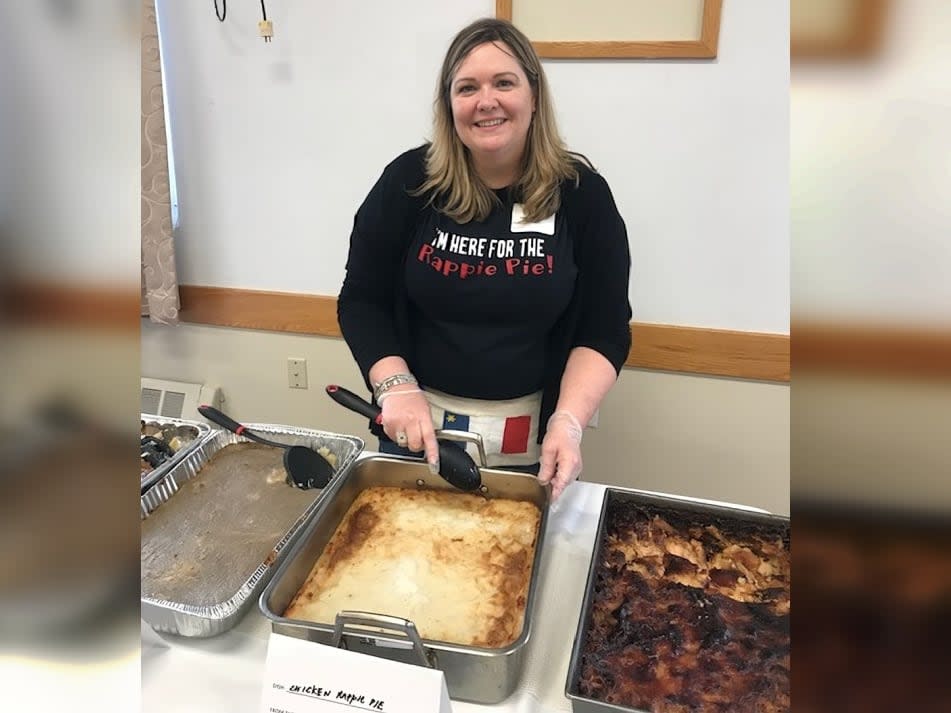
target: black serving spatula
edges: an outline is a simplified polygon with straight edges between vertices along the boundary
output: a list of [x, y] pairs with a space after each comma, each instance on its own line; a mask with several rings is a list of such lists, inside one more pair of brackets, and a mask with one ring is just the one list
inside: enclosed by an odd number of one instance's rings
[[261, 444], [284, 449], [283, 462], [285, 470], [289, 478], [288, 483], [302, 489], [326, 487], [334, 473], [334, 468], [321, 454], [305, 446], [285, 444], [267, 439], [250, 431], [246, 427], [212, 406], [202, 405], [197, 408], [201, 415], [231, 432]]
[[[474, 461], [465, 450], [442, 439], [437, 439], [439, 450], [439, 475], [453, 486], [464, 491], [478, 490], [482, 484], [481, 474]], [[341, 405], [374, 420], [378, 419], [381, 413], [380, 407], [365, 400], [345, 388], [335, 385], [328, 385], [325, 389], [331, 398]]]

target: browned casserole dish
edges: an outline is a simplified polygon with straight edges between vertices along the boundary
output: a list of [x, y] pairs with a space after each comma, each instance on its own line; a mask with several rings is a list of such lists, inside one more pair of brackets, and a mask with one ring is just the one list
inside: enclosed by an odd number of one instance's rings
[[606, 501], [599, 553], [594, 567], [587, 628], [581, 646], [573, 691], [584, 698], [653, 713], [719, 712], [766, 713], [789, 710], [790, 644], [789, 634], [790, 578], [788, 523], [758, 522], [716, 513], [653, 504], [622, 495]]
[[384, 613], [412, 620], [424, 639], [495, 649], [509, 645], [521, 635], [541, 512], [535, 503], [452, 492], [382, 486], [365, 489], [354, 500], [306, 580], [282, 616], [292, 619], [331, 624], [342, 609]]

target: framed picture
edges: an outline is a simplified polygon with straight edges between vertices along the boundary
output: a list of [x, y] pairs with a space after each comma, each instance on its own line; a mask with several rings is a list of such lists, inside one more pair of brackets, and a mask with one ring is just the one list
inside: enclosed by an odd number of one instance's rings
[[790, 50], [792, 59], [832, 59], [867, 58], [876, 54], [881, 48], [888, 8], [888, 0], [790, 0]]
[[547, 58], [694, 58], [711, 59], [717, 56], [722, 0], [496, 0], [496, 17], [513, 21], [531, 40], [539, 56]]

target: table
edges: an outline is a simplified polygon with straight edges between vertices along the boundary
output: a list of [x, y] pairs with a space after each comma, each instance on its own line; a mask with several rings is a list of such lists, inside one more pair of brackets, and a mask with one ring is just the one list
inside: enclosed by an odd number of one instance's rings
[[[540, 585], [534, 616], [534, 624], [518, 689], [502, 703], [490, 706], [457, 701], [452, 702], [453, 713], [559, 713], [572, 711], [564, 692], [568, 666], [606, 485], [578, 481], [568, 488], [550, 510], [546, 540], [539, 577]], [[142, 622], [141, 676], [143, 713], [207, 713], [211, 711], [233, 713], [259, 713], [270, 623], [255, 605], [236, 627], [212, 639], [195, 639], [157, 633]], [[691, 498], [690, 502], [711, 502]]]

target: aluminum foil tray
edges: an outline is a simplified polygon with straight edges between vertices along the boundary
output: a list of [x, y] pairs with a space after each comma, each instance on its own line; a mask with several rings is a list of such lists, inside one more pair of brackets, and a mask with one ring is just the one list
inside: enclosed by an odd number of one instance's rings
[[141, 474], [140, 493], [144, 492], [160, 480], [173, 468], [187, 457], [189, 453], [199, 446], [206, 440], [212, 437], [216, 429], [203, 422], [183, 419], [178, 419], [150, 414], [140, 413], [141, 420], [150, 425], [156, 425], [160, 427], [170, 427], [180, 435], [186, 435], [191, 436], [186, 444], [177, 451], [175, 455], [146, 473]]
[[[141, 616], [154, 630], [189, 637], [213, 637], [233, 627], [251, 607], [313, 514], [322, 508], [333, 483], [350, 469], [364, 448], [364, 441], [358, 437], [272, 424], [247, 424], [249, 429], [276, 441], [318, 449], [325, 448], [336, 457], [335, 472], [328, 488], [301, 490], [285, 484], [281, 449], [261, 446], [227, 431], [216, 430], [139, 498], [143, 523]], [[238, 443], [243, 452], [268, 461], [267, 471], [248, 468], [223, 473], [209, 465], [224, 448]], [[226, 456], [233, 456], [237, 449], [230, 449]]]

